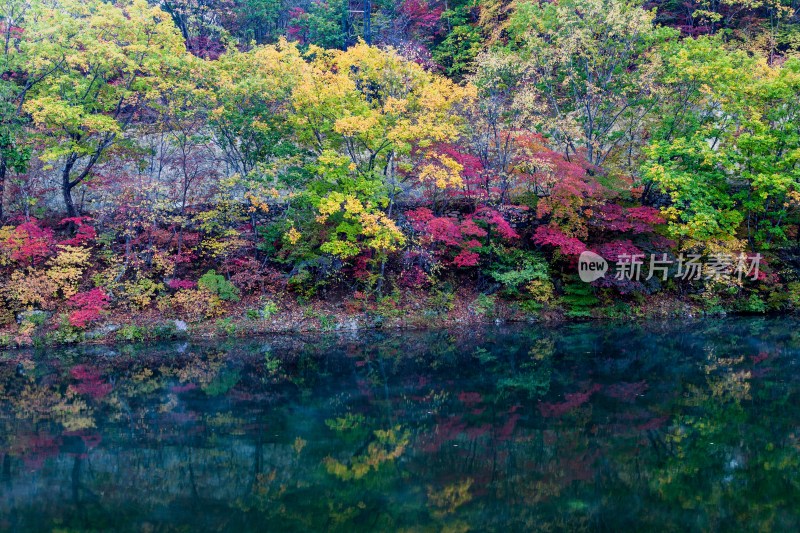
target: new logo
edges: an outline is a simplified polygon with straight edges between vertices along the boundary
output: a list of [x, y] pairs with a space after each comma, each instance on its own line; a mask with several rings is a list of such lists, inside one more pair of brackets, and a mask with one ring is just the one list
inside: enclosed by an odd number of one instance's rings
[[608, 269], [608, 264], [604, 258], [594, 252], [588, 251], [583, 251], [580, 256], [578, 262], [579, 276], [582, 281], [588, 283], [604, 277], [604, 276]]

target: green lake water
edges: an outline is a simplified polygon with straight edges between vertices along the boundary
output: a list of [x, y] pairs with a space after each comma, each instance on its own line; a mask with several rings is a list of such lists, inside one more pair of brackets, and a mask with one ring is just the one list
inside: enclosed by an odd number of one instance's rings
[[742, 531], [798, 531], [800, 522], [800, 321], [786, 318], [733, 318], [716, 321], [630, 324], [592, 323], [559, 326], [515, 325], [464, 330], [281, 336], [199, 343], [66, 348], [8, 352], [0, 355], [0, 531]]

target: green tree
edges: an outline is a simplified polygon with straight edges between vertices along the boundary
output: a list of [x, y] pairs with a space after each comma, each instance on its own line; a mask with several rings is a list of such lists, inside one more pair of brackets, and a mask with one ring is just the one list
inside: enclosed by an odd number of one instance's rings
[[741, 51], [728, 51], [718, 37], [678, 42], [666, 50], [664, 85], [671, 98], [666, 100], [659, 126], [654, 129], [655, 137], [647, 149], [648, 159], [644, 166], [644, 176], [670, 197], [671, 204], [666, 210], [673, 235], [696, 241], [746, 239], [751, 247], [772, 245], [786, 240], [785, 225], [796, 216], [800, 178], [800, 105], [796, 97], [800, 88], [800, 61], [791, 58], [782, 66], [768, 66], [765, 60], [754, 58]]
[[643, 10], [639, 2], [631, 0], [563, 0], [556, 3], [520, 2], [511, 16], [508, 24], [509, 48], [522, 69], [518, 79], [517, 100], [524, 103], [537, 118], [537, 127], [554, 138], [567, 156], [580, 151], [592, 165], [601, 165], [612, 159], [615, 151], [624, 153], [640, 138], [642, 119], [653, 109], [659, 65], [654, 59], [653, 50], [661, 43], [678, 33], [673, 30], [653, 25], [654, 13]]
[[166, 12], [149, 6], [144, 0], [125, 0], [113, 5], [101, 1], [50, 0], [37, 3], [26, 24], [27, 44], [31, 71], [54, 71], [33, 87], [24, 107], [39, 130], [45, 147], [40, 157], [57, 165], [60, 176], [62, 196], [68, 217], [78, 216], [78, 210], [73, 199], [73, 190], [91, 176], [93, 170], [110, 149], [119, 143], [147, 107], [173, 79], [180, 78], [181, 59], [185, 52], [183, 41]]
[[28, 92], [37, 83], [51, 72], [47, 70], [29, 76], [25, 76], [26, 55], [21, 46], [24, 20], [30, 4], [23, 0], [5, 0], [0, 5], [0, 19], [2, 19], [2, 52], [0, 71], [4, 74], [0, 79], [0, 221], [4, 214], [3, 207], [6, 179], [9, 172], [25, 172], [30, 155], [30, 148], [24, 143], [25, 127], [25, 119], [22, 107]]

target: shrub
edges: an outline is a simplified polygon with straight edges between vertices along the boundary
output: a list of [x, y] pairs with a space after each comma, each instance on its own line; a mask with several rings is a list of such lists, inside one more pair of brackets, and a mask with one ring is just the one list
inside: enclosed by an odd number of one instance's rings
[[155, 339], [170, 339], [176, 337], [178, 332], [175, 324], [171, 322], [160, 324], [155, 325], [151, 330], [151, 335], [149, 336]]
[[553, 298], [554, 291], [552, 283], [548, 280], [539, 279], [535, 279], [526, 284], [526, 289], [531, 299], [537, 303], [545, 305], [550, 303]]
[[120, 328], [116, 333], [116, 339], [132, 342], [142, 342], [146, 337], [146, 332], [145, 328], [131, 324]]
[[436, 315], [449, 313], [453, 309], [455, 296], [451, 286], [448, 284], [444, 284], [441, 288], [437, 288], [430, 294], [427, 306], [428, 308], [426, 314]]
[[472, 310], [478, 315], [483, 316], [489, 316], [494, 314], [496, 302], [496, 297], [481, 293], [476, 298], [471, 305]]
[[0, 326], [14, 323], [15, 319], [14, 315], [10, 308], [0, 299]]
[[195, 322], [205, 318], [211, 318], [219, 316], [224, 312], [222, 301], [219, 297], [204, 290], [194, 289], [192, 290], [182, 290], [171, 296], [165, 296], [159, 299], [157, 305], [160, 311], [168, 315], [180, 317]]
[[234, 272], [231, 276], [231, 281], [236, 286], [247, 293], [252, 293], [261, 290], [264, 284], [264, 278], [260, 271], [261, 263], [251, 258], [246, 259], [235, 259], [230, 262], [229, 271]]
[[788, 299], [791, 305], [795, 308], [800, 308], [800, 282], [792, 282], [787, 285], [788, 293]]
[[336, 317], [333, 315], [329, 315], [321, 314], [317, 317], [320, 324], [321, 331], [330, 331], [334, 329], [336, 324]]
[[496, 246], [492, 246], [492, 252], [495, 258], [489, 273], [494, 280], [502, 284], [504, 294], [514, 297], [520, 296], [522, 288], [536, 280], [549, 283], [550, 278], [546, 261], [539, 254], [517, 249]]
[[265, 319], [267, 319], [278, 313], [279, 309], [276, 303], [268, 299], [265, 303], [261, 311], [261, 316]]
[[384, 318], [400, 318], [406, 314], [399, 306], [401, 299], [401, 295], [398, 289], [396, 287], [395, 290], [390, 294], [377, 299], [375, 307], [376, 314]]
[[756, 294], [751, 294], [749, 298], [743, 302], [742, 301], [741, 307], [743, 311], [751, 313], [765, 313], [767, 310], [767, 306], [763, 299]]
[[35, 266], [51, 255], [54, 246], [53, 231], [48, 228], [42, 228], [35, 219], [15, 227], [7, 226], [0, 228], [0, 264], [10, 261]]
[[237, 331], [237, 326], [230, 317], [225, 318], [216, 320], [216, 328], [219, 333], [224, 335], [231, 336], [235, 335]]
[[215, 270], [208, 270], [198, 281], [198, 287], [208, 292], [224, 301], [239, 301], [239, 290], [221, 275], [217, 274]]
[[164, 290], [164, 285], [160, 283], [155, 282], [151, 279], [142, 277], [133, 282], [125, 282], [122, 286], [122, 296], [126, 304], [133, 309], [143, 309], [150, 306], [158, 292]]
[[254, 320], [263, 319], [268, 319], [277, 313], [279, 309], [276, 303], [270, 300], [267, 300], [261, 309], [247, 309], [246, 314], [247, 318]]
[[90, 259], [90, 252], [87, 248], [65, 245], [59, 245], [59, 250], [56, 256], [50, 259], [48, 263], [47, 277], [55, 282], [64, 298], [68, 299], [78, 292], [78, 285], [84, 276], [84, 272], [89, 265]]
[[576, 318], [587, 318], [591, 316], [591, 308], [599, 302], [598, 298], [594, 295], [593, 288], [590, 284], [578, 281], [565, 284], [564, 289], [565, 294], [562, 296], [561, 301], [565, 307], [566, 314], [571, 317]]
[[57, 284], [44, 273], [31, 269], [25, 271], [16, 271], [12, 273], [10, 281], [1, 289], [4, 295], [10, 302], [13, 308], [18, 310], [34, 308], [43, 309], [52, 309], [55, 304], [54, 296], [58, 288]]
[[70, 314], [68, 319], [71, 326], [78, 328], [84, 328], [90, 323], [98, 320], [110, 301], [108, 296], [101, 288], [95, 288], [87, 292], [78, 293], [70, 298], [70, 304], [78, 308]]
[[315, 282], [314, 276], [307, 269], [302, 268], [294, 275], [289, 278], [288, 283], [289, 289], [304, 298], [310, 298], [316, 294], [319, 288], [319, 284]]

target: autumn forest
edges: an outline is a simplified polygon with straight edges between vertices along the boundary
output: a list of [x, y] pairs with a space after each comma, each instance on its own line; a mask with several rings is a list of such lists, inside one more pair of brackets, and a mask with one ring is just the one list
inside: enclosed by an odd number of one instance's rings
[[[788, 313], [800, 308], [800, 2], [794, 0], [192, 0], [1, 0], [0, 5], [0, 345], [60, 344], [94, 340], [146, 340], [191, 334], [224, 336], [269, 331], [467, 324], [499, 320], [544, 320]], [[603, 257], [608, 273], [589, 282], [579, 276], [582, 252]]]

